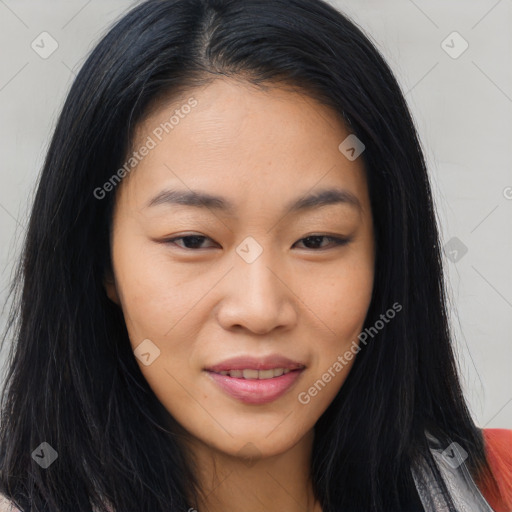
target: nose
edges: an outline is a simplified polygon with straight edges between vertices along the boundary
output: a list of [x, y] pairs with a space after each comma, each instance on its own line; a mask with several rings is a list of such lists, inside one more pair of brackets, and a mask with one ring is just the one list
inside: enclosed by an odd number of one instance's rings
[[291, 276], [285, 271], [284, 266], [280, 265], [276, 256], [272, 257], [271, 252], [264, 250], [260, 256], [253, 262], [249, 263], [235, 254], [234, 267], [223, 282], [223, 296], [217, 311], [217, 320], [222, 327], [227, 330], [244, 328], [256, 334], [265, 334], [277, 328], [286, 329], [292, 328], [296, 324], [298, 316], [298, 299], [293, 292], [294, 287]]

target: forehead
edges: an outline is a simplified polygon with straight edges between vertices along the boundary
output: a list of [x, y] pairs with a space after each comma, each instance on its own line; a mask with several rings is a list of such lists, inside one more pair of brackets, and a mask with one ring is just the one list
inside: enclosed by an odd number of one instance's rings
[[218, 79], [208, 85], [192, 89], [167, 102], [161, 102], [137, 128], [132, 150], [136, 151], [151, 139], [153, 147], [137, 165], [129, 180], [137, 183], [136, 189], [145, 195], [146, 203], [150, 193], [162, 192], [165, 187], [184, 191], [196, 189], [224, 195], [228, 189], [238, 196], [271, 197], [286, 204], [287, 192], [307, 191], [316, 185], [323, 189], [341, 186], [349, 192], [346, 196], [359, 196], [364, 208], [366, 187], [363, 158], [351, 162], [338, 149], [341, 142], [350, 134], [336, 112], [303, 93], [277, 87], [260, 88], [234, 80]]
[[[135, 135], [136, 143], [141, 143], [149, 133], [157, 139], [158, 146], [167, 145], [179, 150], [178, 146], [184, 143], [202, 150], [229, 148], [240, 150], [250, 150], [251, 154], [260, 156], [265, 151], [278, 147], [281, 155], [295, 155], [307, 152], [309, 146], [337, 147], [339, 138], [348, 135], [346, 128], [338, 113], [300, 91], [277, 85], [260, 87], [233, 79], [217, 79], [207, 85], [191, 89], [168, 101], [162, 100], [152, 107], [150, 114], [137, 127]], [[281, 143], [286, 143], [286, 147], [279, 147]], [[271, 156], [276, 156], [277, 150]]]

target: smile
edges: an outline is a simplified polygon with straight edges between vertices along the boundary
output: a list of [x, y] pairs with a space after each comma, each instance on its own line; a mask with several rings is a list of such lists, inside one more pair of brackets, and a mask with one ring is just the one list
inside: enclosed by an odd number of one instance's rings
[[230, 397], [245, 404], [254, 405], [264, 404], [275, 401], [289, 391], [303, 372], [304, 368], [292, 370], [291, 369], [275, 368], [276, 369], [258, 370], [251, 369], [223, 371], [219, 372], [205, 371], [217, 388]]
[[240, 378], [252, 380], [256, 379], [261, 380], [269, 379], [283, 375], [288, 373], [293, 370], [286, 368], [274, 368], [276, 369], [260, 370], [251, 369], [235, 370], [215, 372], [221, 375], [227, 376], [235, 378]]

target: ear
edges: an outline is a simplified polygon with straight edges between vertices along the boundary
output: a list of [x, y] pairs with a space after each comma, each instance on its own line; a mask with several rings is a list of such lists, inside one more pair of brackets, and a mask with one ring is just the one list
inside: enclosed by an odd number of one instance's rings
[[111, 271], [110, 271], [105, 274], [103, 282], [108, 298], [116, 304], [120, 305], [119, 297], [117, 291], [115, 280]]

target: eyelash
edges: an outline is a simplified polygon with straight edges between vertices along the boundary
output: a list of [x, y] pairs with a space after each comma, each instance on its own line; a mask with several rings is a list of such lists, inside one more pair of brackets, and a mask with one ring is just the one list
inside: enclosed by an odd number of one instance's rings
[[[350, 243], [352, 239], [350, 237], [346, 238], [335, 237], [326, 235], [318, 234], [312, 234], [297, 241], [299, 242], [314, 238], [324, 238], [331, 241], [334, 245], [332, 248], [346, 245]], [[210, 239], [209, 237], [202, 235], [186, 235], [165, 240], [163, 242], [167, 244], [172, 244], [182, 249], [192, 251], [198, 251], [202, 248], [195, 248], [183, 247], [175, 243], [176, 240], [181, 240], [189, 238], [204, 239]], [[330, 247], [322, 247], [324, 248], [308, 249], [316, 252], [326, 250]]]

